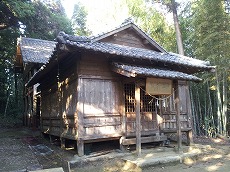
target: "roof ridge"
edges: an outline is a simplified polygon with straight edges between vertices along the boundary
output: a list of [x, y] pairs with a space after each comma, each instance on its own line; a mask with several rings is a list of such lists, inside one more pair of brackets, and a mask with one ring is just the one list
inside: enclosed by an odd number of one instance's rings
[[159, 43], [158, 43], [147, 33], [140, 28], [142, 27], [140, 27], [136, 24], [134, 22], [132, 18], [129, 18], [127, 19], [120, 25], [108, 31], [100, 33], [100, 34], [93, 36], [90, 37], [91, 41], [95, 42], [107, 37], [108, 36], [109, 36], [115, 33], [120, 31], [120, 30], [128, 28], [130, 26], [132, 26], [134, 30], [140, 34], [142, 36], [152, 45], [156, 47], [162, 52], [168, 53], [167, 52]]
[[65, 32], [62, 31], [60, 32], [59, 33], [55, 40], [59, 43], [65, 44], [67, 41], [80, 42], [91, 42], [91, 39], [89, 37], [85, 36], [70, 35], [65, 33]]
[[108, 30], [95, 35], [90, 36], [91, 39], [95, 39], [110, 32], [112, 32], [120, 28], [124, 27], [128, 25], [134, 25], [140, 29], [140, 27], [135, 24], [133, 19], [134, 18], [130, 17], [126, 19], [121, 23], [121, 24], [111, 29], [108, 29]]
[[41, 39], [35, 38], [24, 37], [20, 37], [19, 40], [21, 39], [22, 41], [22, 39], [33, 40], [44, 42], [52, 42], [53, 43], [57, 41], [53, 40], [55, 41]]

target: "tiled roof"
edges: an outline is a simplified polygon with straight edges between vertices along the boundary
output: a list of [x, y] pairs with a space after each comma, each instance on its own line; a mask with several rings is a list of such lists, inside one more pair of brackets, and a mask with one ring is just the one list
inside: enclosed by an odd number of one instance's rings
[[150, 50], [140, 48], [130, 47], [110, 43], [100, 42], [77, 42], [69, 40], [66, 40], [66, 44], [72, 46], [73, 46], [79, 49], [89, 50], [108, 54], [122, 56], [126, 57], [130, 57], [133, 59], [137, 59], [148, 60], [154, 62], [159, 62], [172, 64], [179, 65], [187, 67], [193, 67], [207, 69], [211, 69], [214, 67], [209, 65], [209, 62], [207, 62], [200, 60], [184, 56], [178, 54], [170, 53], [162, 53]]
[[65, 34], [62, 30], [61, 33], [60, 31], [56, 39], [57, 41], [58, 42], [64, 44], [66, 43], [66, 40], [77, 42], [91, 42], [91, 39], [86, 36], [77, 36]]
[[138, 66], [131, 65], [119, 63], [112, 63], [112, 64], [116, 69], [120, 69], [116, 71], [120, 74], [124, 73], [124, 74], [128, 72], [129, 73], [131, 74], [129, 75], [134, 77], [138, 75], [154, 77], [165, 78], [171, 79], [186, 80], [195, 81], [199, 81], [203, 80], [195, 76], [180, 72], [176, 71], [167, 70], [163, 69], [152, 68], [148, 67]]
[[113, 29], [106, 32], [100, 33], [101, 34], [91, 36], [90, 39], [93, 41], [91, 42], [96, 42], [101, 40], [102, 39], [118, 32], [122, 30], [124, 30], [128, 28], [133, 28], [137, 33], [143, 37], [152, 45], [157, 48], [162, 52], [166, 52], [166, 50], [153, 39], [145, 32], [139, 27], [135, 24], [134, 24], [132, 20], [128, 19], [128, 20], [124, 22], [119, 26]]
[[38, 39], [28, 38], [22, 37], [20, 41], [20, 47], [23, 60], [23, 62], [28, 62], [45, 64], [48, 62], [56, 46], [57, 42], [51, 41], [42, 40]]
[[[67, 46], [67, 49], [62, 51], [81, 51], [97, 52], [113, 56], [120, 56], [124, 59], [136, 61], [142, 60], [152, 65], [148, 67], [141, 66], [137, 66], [129, 64], [124, 64], [114, 63], [114, 67], [124, 70], [127, 72], [132, 72], [133, 70], [139, 75], [152, 76], [166, 78], [185, 80], [200, 81], [201, 79], [197, 77], [189, 74], [202, 71], [210, 71], [216, 68], [214, 66], [210, 66], [209, 62], [204, 61], [180, 55], [179, 54], [169, 53], [165, 51], [159, 52], [151, 50], [126, 46], [104, 42], [99, 42], [106, 34], [91, 38], [79, 36], [74, 36], [63, 33], [65, 32], [60, 32], [56, 40], [57, 40], [58, 44]], [[28, 87], [29, 86], [36, 83], [50, 71], [50, 66], [55, 65], [55, 58], [58, 56], [52, 56], [47, 64], [42, 67], [31, 79], [28, 83]], [[125, 26], [130, 27], [130, 24], [137, 28], [133, 23], [124, 23]], [[159, 64], [161, 66], [161, 70], [155, 67]], [[72, 48], [68, 50], [68, 46]], [[53, 54], [57, 53], [57, 49]], [[44, 45], [40, 48], [43, 49]], [[183, 70], [179, 69], [183, 67]]]

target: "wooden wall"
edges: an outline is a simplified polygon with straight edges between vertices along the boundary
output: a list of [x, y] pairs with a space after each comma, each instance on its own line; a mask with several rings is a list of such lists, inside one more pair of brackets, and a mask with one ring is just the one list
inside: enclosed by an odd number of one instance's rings
[[121, 123], [122, 119], [121, 100], [122, 96], [121, 83], [119, 80], [119, 76], [114, 73], [110, 70], [110, 66], [108, 58], [94, 54], [94, 55], [86, 54], [80, 59], [78, 71], [79, 76], [78, 83], [79, 83], [78, 88], [78, 105], [79, 121], [81, 128], [77, 131], [79, 131], [79, 137], [85, 140], [89, 140], [107, 138], [116, 137], [121, 136]]
[[65, 60], [60, 61], [59, 65], [52, 69], [51, 74], [46, 78], [45, 78], [41, 84], [41, 128], [42, 132], [61, 137], [75, 140], [77, 137], [77, 129], [78, 125], [77, 120], [77, 112], [76, 108], [77, 102], [77, 73], [76, 66], [77, 62], [80, 57], [78, 53], [75, 55], [71, 54], [67, 57], [63, 59]]
[[106, 42], [108, 42], [121, 45], [133, 47], [140, 48], [148, 49], [153, 50], [153, 49], [157, 50], [156, 48], [149, 45], [146, 39], [142, 39], [137, 33], [137, 32], [132, 29], [126, 29], [122, 31], [121, 31], [101, 40], [101, 41]]

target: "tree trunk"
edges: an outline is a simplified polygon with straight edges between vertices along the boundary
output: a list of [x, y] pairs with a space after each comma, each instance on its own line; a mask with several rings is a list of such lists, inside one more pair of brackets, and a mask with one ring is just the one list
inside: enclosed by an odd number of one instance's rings
[[171, 9], [173, 13], [174, 24], [176, 33], [176, 38], [177, 42], [178, 52], [179, 54], [184, 55], [184, 51], [182, 39], [180, 28], [178, 17], [177, 12], [175, 1], [176, 0], [171, 0], [172, 7], [171, 5], [171, 8], [173, 9]]

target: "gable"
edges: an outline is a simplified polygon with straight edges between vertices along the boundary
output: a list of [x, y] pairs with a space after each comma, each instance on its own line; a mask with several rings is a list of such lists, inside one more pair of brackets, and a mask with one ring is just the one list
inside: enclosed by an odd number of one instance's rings
[[126, 22], [128, 23], [124, 23], [119, 27], [115, 29], [105, 33], [103, 33], [100, 35], [95, 36], [91, 37], [91, 40], [95, 42], [103, 42], [116, 44], [121, 45], [138, 48], [146, 49], [155, 51], [160, 52], [167, 53], [165, 49], [162, 47], [160, 45], [137, 26], [134, 23], [130, 22]]
[[139, 48], [147, 49], [151, 50], [160, 51], [155, 47], [151, 46], [147, 40], [139, 36], [133, 29], [130, 28], [123, 30], [119, 32], [113, 34], [99, 41], [104, 42], [106, 42], [121, 45], [132, 47]]

